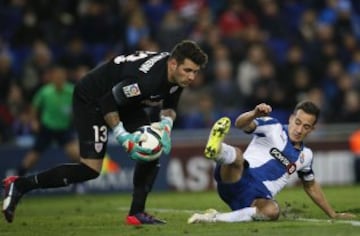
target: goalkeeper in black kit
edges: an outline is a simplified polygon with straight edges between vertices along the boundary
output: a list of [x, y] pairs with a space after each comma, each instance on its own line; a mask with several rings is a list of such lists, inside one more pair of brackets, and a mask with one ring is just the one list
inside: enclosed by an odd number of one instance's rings
[[3, 180], [3, 186], [5, 190], [2, 210], [7, 221], [12, 222], [14, 218], [15, 210], [19, 201], [24, 194], [34, 189], [63, 187], [68, 185], [93, 179], [99, 176], [107, 145], [109, 128], [112, 130], [116, 139], [136, 163], [133, 179], [133, 189], [132, 202], [125, 222], [130, 225], [153, 224], [162, 224], [166, 222], [145, 212], [145, 205], [148, 194], [151, 190], [159, 169], [159, 160], [147, 161], [139, 153], [149, 153], [152, 151], [138, 145], [146, 137], [134, 131], [141, 126], [150, 124], [150, 117], [146, 108], [160, 107], [159, 121], [155, 123], [157, 128], [162, 131], [161, 143], [165, 154], [169, 154], [171, 147], [170, 133], [176, 116], [176, 108], [183, 89], [188, 86], [195, 80], [200, 69], [207, 64], [207, 56], [199, 46], [194, 41], [184, 40], [176, 45], [171, 52], [151, 52], [139, 51], [129, 55], [120, 55], [98, 66], [92, 70], [76, 85], [73, 97], [73, 111], [75, 127], [78, 133], [80, 149], [80, 163], [63, 164], [48, 170], [27, 177], [10, 176]]

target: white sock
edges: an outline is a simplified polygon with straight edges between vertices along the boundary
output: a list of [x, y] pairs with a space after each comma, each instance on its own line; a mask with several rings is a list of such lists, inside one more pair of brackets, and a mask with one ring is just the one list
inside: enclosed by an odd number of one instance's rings
[[216, 163], [217, 162], [221, 164], [230, 164], [234, 162], [236, 158], [236, 151], [234, 147], [225, 143], [221, 143], [221, 147], [220, 152], [216, 159]]
[[252, 221], [254, 216], [256, 216], [256, 207], [247, 207], [242, 209], [226, 213], [220, 213], [216, 214], [215, 219], [216, 222], [241, 222]]

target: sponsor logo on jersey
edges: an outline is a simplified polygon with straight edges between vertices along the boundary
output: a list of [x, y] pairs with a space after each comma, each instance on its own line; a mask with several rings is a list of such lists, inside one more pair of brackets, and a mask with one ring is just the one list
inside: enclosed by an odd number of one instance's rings
[[176, 92], [179, 87], [180, 86], [173, 86], [172, 88], [171, 86], [169, 93], [172, 94]]
[[152, 67], [157, 62], [168, 55], [170, 54], [166, 52], [164, 52], [160, 54], [149, 59], [142, 64], [139, 68], [139, 70], [143, 72], [143, 73], [147, 73]]
[[292, 174], [296, 171], [296, 167], [295, 163], [290, 162], [282, 153], [281, 151], [280, 151], [276, 148], [271, 148], [270, 150], [270, 154], [277, 160], [286, 167], [288, 174]]
[[99, 153], [102, 151], [103, 147], [103, 143], [95, 143], [94, 146], [96, 152]]
[[125, 95], [127, 98], [132, 97], [133, 97], [141, 95], [141, 92], [139, 87], [137, 83], [133, 84], [131, 84], [123, 87], [123, 91]]

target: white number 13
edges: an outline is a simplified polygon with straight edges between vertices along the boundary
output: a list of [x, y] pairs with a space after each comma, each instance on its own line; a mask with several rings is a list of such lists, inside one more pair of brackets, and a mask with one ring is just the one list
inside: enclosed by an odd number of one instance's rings
[[93, 128], [94, 130], [95, 142], [106, 142], [107, 140], [107, 127], [105, 126], [101, 126], [101, 127], [94, 125]]

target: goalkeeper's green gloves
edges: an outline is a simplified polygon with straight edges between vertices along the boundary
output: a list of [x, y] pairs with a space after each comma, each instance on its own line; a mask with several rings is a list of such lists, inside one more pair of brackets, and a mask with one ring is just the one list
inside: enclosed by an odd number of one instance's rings
[[[127, 153], [129, 153], [130, 157], [134, 160], [148, 161], [148, 159], [143, 157], [145, 156], [144, 155], [153, 153], [151, 149], [144, 148], [139, 145], [139, 142], [147, 140], [146, 139], [146, 135], [139, 133], [136, 132], [132, 133], [127, 132], [123, 126], [123, 122], [119, 122], [119, 124], [113, 128], [114, 135], [116, 139], [124, 148]], [[138, 154], [141, 153], [142, 155]]]
[[171, 150], [171, 132], [173, 125], [173, 121], [171, 117], [167, 116], [161, 116], [161, 121], [159, 122], [155, 122], [151, 124], [151, 127], [155, 129], [160, 130], [162, 134], [161, 136], [161, 140], [160, 141], [162, 145], [164, 153], [167, 154], [169, 154]]

